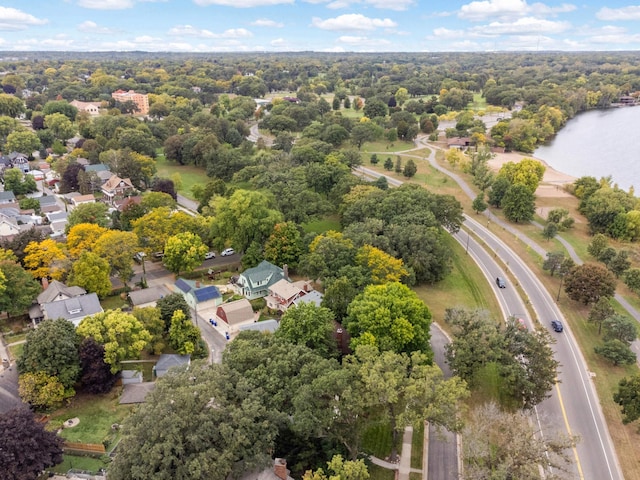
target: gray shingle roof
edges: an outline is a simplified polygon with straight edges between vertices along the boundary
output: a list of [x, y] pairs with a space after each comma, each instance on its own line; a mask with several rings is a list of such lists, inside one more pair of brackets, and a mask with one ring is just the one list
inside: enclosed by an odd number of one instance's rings
[[94, 292], [89, 294], [65, 300], [61, 300], [43, 304], [42, 306], [47, 318], [52, 319], [62, 318], [71, 321], [77, 326], [83, 318], [99, 313], [103, 311], [98, 298]]
[[4, 202], [15, 201], [16, 199], [15, 195], [13, 191], [4, 191], [0, 192], [0, 201]]
[[60, 294], [70, 298], [83, 295], [87, 293], [85, 289], [77, 286], [67, 286], [63, 283], [56, 280], [52, 280], [46, 290], [39, 294], [37, 298], [38, 303], [41, 304], [49, 303], [55, 301]]
[[155, 373], [157, 377], [161, 377], [167, 373], [170, 368], [183, 365], [190, 363], [190, 355], [166, 354], [161, 354], [154, 368]]
[[169, 295], [171, 293], [165, 286], [162, 285], [129, 292], [128, 295], [134, 307], [140, 305], [149, 303], [157, 301], [165, 296]]

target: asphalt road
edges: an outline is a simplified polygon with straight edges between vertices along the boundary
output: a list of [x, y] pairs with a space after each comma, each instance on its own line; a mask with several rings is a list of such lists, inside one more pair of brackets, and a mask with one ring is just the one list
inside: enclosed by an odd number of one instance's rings
[[[580, 440], [573, 453], [575, 478], [585, 479], [614, 480], [623, 479], [621, 471], [591, 378], [591, 373], [587, 370], [585, 361], [567, 323], [553, 299], [538, 279], [517, 255], [483, 224], [467, 216], [465, 224], [495, 253], [495, 257], [512, 275], [507, 277], [507, 289], [499, 289], [498, 296], [506, 315], [524, 316], [519, 314], [527, 312], [516, 294], [514, 281], [520, 285], [534, 310], [542, 328], [547, 328], [557, 341], [554, 346], [555, 356], [561, 365], [558, 377], [559, 381], [550, 398], [541, 403], [537, 409], [540, 413], [539, 419], [546, 428], [550, 425], [555, 425], [565, 429], [567, 433], [579, 436]], [[487, 269], [491, 273], [489, 280], [495, 285], [494, 278], [503, 272], [498, 266], [487, 264], [485, 257], [483, 270]], [[549, 322], [553, 319], [560, 319], [566, 327], [563, 333], [557, 333], [552, 330]], [[459, 232], [456, 236], [462, 245], [466, 244], [467, 236], [466, 232]], [[483, 255], [474, 245], [472, 254]], [[532, 329], [531, 319], [527, 317], [528, 326]]]

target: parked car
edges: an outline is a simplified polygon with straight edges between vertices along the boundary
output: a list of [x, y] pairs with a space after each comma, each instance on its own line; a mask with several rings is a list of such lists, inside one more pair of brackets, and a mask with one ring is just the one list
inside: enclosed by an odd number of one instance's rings
[[205, 260], [207, 260], [215, 258], [216, 256], [215, 252], [211, 251], [210, 251], [205, 254]]
[[506, 284], [504, 279], [501, 277], [497, 277], [496, 279], [496, 283], [499, 288], [506, 288]]
[[154, 254], [153, 252], [153, 257], [157, 259], [160, 259], [164, 257], [164, 252], [155, 252]]
[[563, 330], [563, 325], [561, 321], [557, 320], [551, 320], [551, 325], [554, 331], [558, 332], [562, 332]]
[[233, 248], [228, 248], [226, 249], [225, 249], [221, 252], [221, 256], [230, 256], [235, 254], [235, 252]]
[[146, 257], [146, 253], [144, 252], [137, 252], [134, 256], [134, 260], [139, 263], [142, 263], [145, 257]]

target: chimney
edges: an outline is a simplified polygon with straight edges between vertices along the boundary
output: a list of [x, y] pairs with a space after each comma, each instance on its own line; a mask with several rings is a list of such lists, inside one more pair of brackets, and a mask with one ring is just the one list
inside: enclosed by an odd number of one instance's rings
[[196, 281], [195, 284], [196, 288], [200, 288], [201, 284], [200, 286], [200, 281]]
[[285, 264], [283, 265], [284, 279], [288, 280], [289, 279], [288, 266], [289, 265]]
[[280, 458], [276, 458], [274, 461], [274, 472], [276, 476], [282, 480], [287, 480], [288, 476], [288, 472], [286, 466], [286, 459]]
[[48, 288], [49, 284], [48, 279], [47, 277], [43, 277], [41, 281], [42, 283], [43, 290], [46, 290]]

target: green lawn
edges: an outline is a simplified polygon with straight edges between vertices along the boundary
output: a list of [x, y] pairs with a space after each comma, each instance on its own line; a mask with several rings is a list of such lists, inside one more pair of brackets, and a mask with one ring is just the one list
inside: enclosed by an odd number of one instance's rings
[[424, 430], [424, 424], [421, 424], [418, 428], [414, 428], [413, 433], [412, 439], [411, 462], [411, 468], [422, 469], [423, 463]]
[[118, 404], [118, 388], [111, 392], [103, 395], [90, 395], [78, 394], [69, 405], [53, 413], [50, 418], [48, 428], [53, 429], [59, 428], [66, 420], [77, 417], [80, 421], [76, 427], [63, 429], [60, 435], [66, 440], [73, 442], [92, 443], [101, 443], [106, 442], [111, 443], [116, 440], [115, 434], [111, 427], [115, 424], [121, 424], [131, 411], [131, 406], [122, 406]]
[[341, 223], [338, 215], [331, 215], [321, 219], [308, 222], [302, 225], [302, 227], [305, 233], [316, 232], [314, 233], [320, 234], [330, 230], [341, 231], [342, 229]]
[[[368, 142], [364, 144], [361, 148], [362, 152], [368, 153], [375, 152], [386, 152], [393, 153], [412, 149], [414, 146], [413, 142], [403, 141], [399, 140], [391, 143], [386, 141]], [[381, 159], [383, 163], [385, 159]], [[393, 159], [395, 163], [395, 158], [393, 158]]]
[[10, 346], [9, 349], [12, 359], [16, 360], [22, 355], [24, 348], [24, 344], [19, 344], [17, 345]]
[[[392, 434], [390, 425], [386, 424], [376, 423], [367, 428], [364, 433], [362, 439], [362, 450], [367, 453], [381, 459], [385, 459], [390, 456], [392, 449]], [[399, 455], [402, 439], [402, 435], [399, 435], [396, 447]]]
[[119, 294], [117, 295], [109, 296], [104, 298], [99, 301], [104, 311], [110, 310], [114, 310], [120, 308], [128, 304], [127, 300], [122, 298]]
[[369, 480], [394, 480], [395, 476], [395, 470], [386, 469], [370, 463], [371, 462], [367, 462], [368, 470], [370, 475]]
[[178, 191], [182, 195], [188, 198], [193, 199], [192, 189], [195, 184], [204, 184], [209, 181], [204, 168], [187, 165], [179, 165], [166, 159], [164, 154], [160, 153], [156, 158], [157, 176], [164, 178], [170, 178], [176, 173], [180, 175], [180, 179], [182, 184]]
[[87, 471], [88, 472], [97, 473], [102, 468], [107, 468], [110, 462], [109, 458], [105, 456], [97, 458], [87, 456], [65, 455], [63, 457], [63, 462], [50, 470], [60, 474], [66, 474], [70, 469]]

